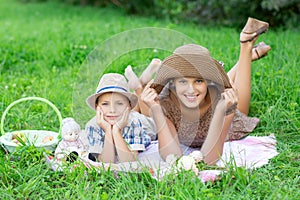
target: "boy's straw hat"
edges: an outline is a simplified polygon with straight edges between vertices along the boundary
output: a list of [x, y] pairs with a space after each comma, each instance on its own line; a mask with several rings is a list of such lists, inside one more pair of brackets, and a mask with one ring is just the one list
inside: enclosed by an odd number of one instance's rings
[[189, 44], [178, 47], [171, 55], [165, 59], [164, 59], [159, 69], [156, 74], [152, 87], [159, 93], [160, 93], [162, 89], [171, 79], [183, 77], [204, 78], [205, 80], [209, 80], [215, 83], [224, 88], [230, 88], [232, 87], [230, 83], [229, 78], [223, 68], [222, 64], [211, 57], [209, 51], [205, 48], [199, 45], [193, 44]]
[[127, 81], [123, 75], [115, 73], [107, 73], [109, 74], [104, 74], [100, 80], [97, 88], [95, 94], [94, 94], [90, 96], [86, 99], [87, 104], [93, 109], [95, 110], [96, 108], [96, 101], [99, 96], [104, 93], [110, 92], [119, 93], [125, 96], [129, 99], [131, 105], [131, 109], [135, 107], [138, 101], [138, 99], [136, 95], [130, 92]]

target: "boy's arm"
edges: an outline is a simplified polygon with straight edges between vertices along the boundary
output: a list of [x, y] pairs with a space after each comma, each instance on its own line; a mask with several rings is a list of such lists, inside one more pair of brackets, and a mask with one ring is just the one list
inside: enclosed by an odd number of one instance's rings
[[107, 163], [114, 163], [115, 159], [115, 152], [114, 143], [111, 131], [107, 131], [105, 134], [105, 136], [103, 148], [101, 154], [99, 154], [98, 159], [100, 161]]
[[128, 146], [127, 142], [125, 141], [121, 132], [121, 129], [117, 126], [113, 126], [112, 133], [113, 138], [116, 149], [116, 151], [118, 155], [119, 162], [129, 162], [136, 161], [137, 159], [137, 152], [135, 151], [131, 151]]
[[108, 163], [114, 163], [115, 159], [115, 150], [114, 143], [112, 135], [112, 127], [109, 123], [104, 120], [103, 112], [101, 110], [99, 106], [97, 106], [96, 111], [96, 122], [99, 127], [101, 127], [105, 134], [105, 136], [103, 148], [101, 154], [99, 154], [98, 159], [100, 161]]
[[128, 146], [128, 144], [123, 137], [122, 129], [128, 124], [129, 119], [129, 115], [131, 112], [130, 108], [128, 107], [124, 113], [122, 117], [116, 124], [112, 126], [112, 135], [114, 142], [119, 161], [122, 162], [127, 162], [136, 161], [137, 157], [137, 152], [135, 151], [131, 151], [131, 150]]

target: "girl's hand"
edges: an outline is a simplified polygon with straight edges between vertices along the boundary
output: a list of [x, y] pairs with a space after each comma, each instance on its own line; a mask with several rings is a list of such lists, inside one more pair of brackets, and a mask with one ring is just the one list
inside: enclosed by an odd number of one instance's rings
[[150, 108], [155, 105], [159, 105], [158, 96], [157, 91], [156, 93], [155, 89], [151, 88], [150, 87], [154, 80], [152, 78], [152, 80], [148, 82], [143, 91], [141, 95], [141, 100]]
[[108, 122], [104, 120], [104, 115], [99, 105], [98, 107], [97, 105], [96, 110], [96, 123], [105, 131], [103, 132], [107, 132], [111, 131], [111, 126]]
[[127, 107], [120, 119], [116, 122], [117, 123], [113, 125], [113, 129], [117, 128], [121, 130], [123, 128], [127, 125], [128, 121], [128, 117], [130, 112], [130, 107]]
[[233, 87], [234, 88], [226, 89], [225, 90], [221, 95], [221, 100], [219, 101], [223, 102], [226, 109], [227, 110], [231, 109], [232, 108], [237, 106], [238, 101], [238, 97], [237, 90]]

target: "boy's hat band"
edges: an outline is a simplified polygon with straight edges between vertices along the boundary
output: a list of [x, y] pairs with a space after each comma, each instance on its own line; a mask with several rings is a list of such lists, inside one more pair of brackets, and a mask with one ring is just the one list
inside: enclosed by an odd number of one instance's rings
[[127, 92], [129, 92], [124, 88], [116, 86], [109, 86], [107, 87], [102, 88], [95, 93], [98, 93], [103, 92], [105, 90], [115, 89], [119, 89], [123, 91], [124, 93], [124, 91]]
[[90, 108], [94, 109], [95, 111], [96, 107], [96, 101], [98, 97], [105, 93], [112, 92], [121, 94], [125, 96], [129, 99], [131, 106], [132, 109], [137, 105], [138, 99], [136, 95], [130, 92], [127, 81], [126, 81], [125, 77], [120, 74], [114, 73], [107, 73], [109, 74], [104, 74], [100, 80], [97, 88], [95, 94], [92, 95], [87, 98], [86, 101]]

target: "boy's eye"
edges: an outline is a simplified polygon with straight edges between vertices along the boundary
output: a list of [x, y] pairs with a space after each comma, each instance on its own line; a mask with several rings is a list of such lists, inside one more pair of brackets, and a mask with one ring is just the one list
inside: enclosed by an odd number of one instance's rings
[[118, 102], [117, 105], [123, 105], [123, 103], [122, 102]]
[[105, 106], [109, 104], [105, 102], [104, 102], [100, 104], [103, 106]]
[[198, 79], [197, 78], [196, 83], [201, 83], [205, 80], [201, 79]]
[[184, 84], [188, 81], [184, 80], [179, 80], [180, 85], [181, 84]]

